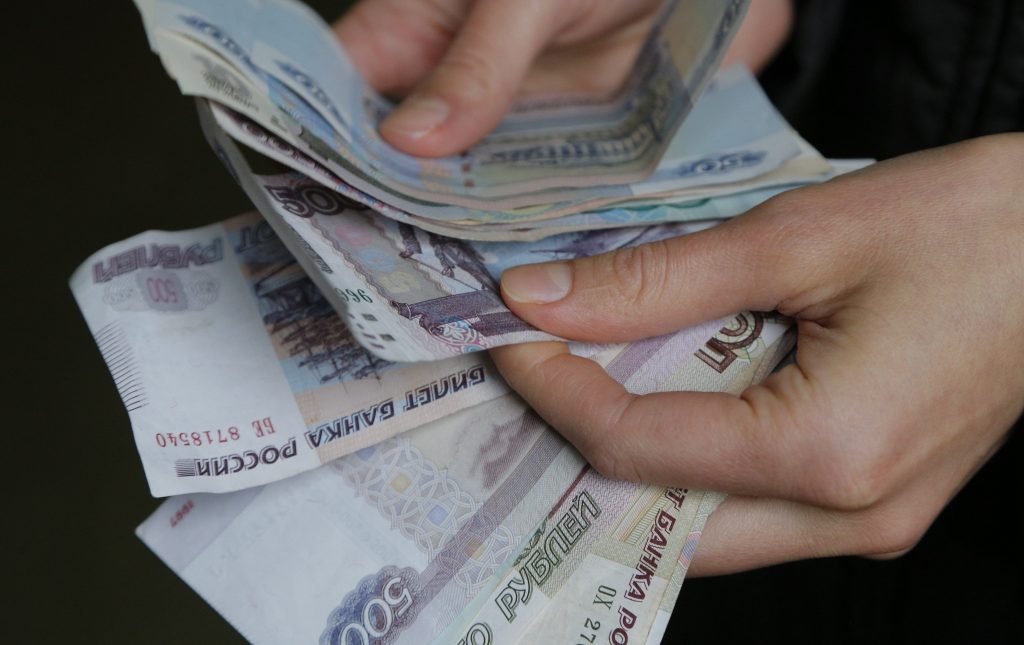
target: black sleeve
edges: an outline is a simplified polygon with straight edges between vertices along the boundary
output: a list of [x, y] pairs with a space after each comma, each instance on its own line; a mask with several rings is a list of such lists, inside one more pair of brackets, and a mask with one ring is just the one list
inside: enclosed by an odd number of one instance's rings
[[1024, 129], [1024, 0], [929, 0], [797, 0], [794, 30], [787, 44], [761, 77], [772, 99], [796, 128], [826, 155], [883, 158], [987, 134]]

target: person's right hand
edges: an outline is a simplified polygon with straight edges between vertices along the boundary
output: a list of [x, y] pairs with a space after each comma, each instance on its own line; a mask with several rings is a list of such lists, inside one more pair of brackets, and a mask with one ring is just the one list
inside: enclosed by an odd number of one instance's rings
[[796, 361], [739, 395], [676, 391], [634, 396], [593, 361], [571, 354], [564, 343], [538, 342], [492, 348], [490, 353], [505, 379], [537, 413], [575, 445], [596, 471], [611, 478], [726, 492], [732, 495], [710, 519], [690, 574], [726, 573], [797, 559], [851, 554], [890, 557], [912, 548], [946, 504], [1000, 446], [1024, 408], [1024, 232], [1024, 133], [1005, 133], [898, 157], [820, 184], [786, 192], [725, 223], [705, 231], [591, 257], [510, 268], [502, 274], [502, 294], [513, 313], [538, 328], [563, 338], [602, 344], [656, 336], [743, 310], [780, 312], [795, 319], [799, 333]]

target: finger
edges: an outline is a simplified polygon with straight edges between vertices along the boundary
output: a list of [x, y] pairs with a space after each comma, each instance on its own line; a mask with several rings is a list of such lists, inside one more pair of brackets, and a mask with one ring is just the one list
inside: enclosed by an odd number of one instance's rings
[[[491, 349], [491, 354], [503, 376], [546, 421], [566, 437], [598, 472], [610, 478], [817, 502], [823, 491], [807, 483], [814, 481], [813, 472], [818, 466], [804, 446], [810, 435], [800, 433], [787, 401], [806, 399], [802, 377], [794, 366], [773, 375], [772, 387], [750, 387], [741, 398], [722, 393], [670, 392], [637, 396], [629, 393], [594, 361], [572, 355], [562, 343], [532, 343]], [[792, 452], [808, 456], [795, 461]]]
[[541, 0], [510, 2], [503, 0], [480, 0], [473, 8], [442, 60], [430, 75], [381, 125], [381, 135], [397, 148], [416, 156], [435, 157], [461, 152], [483, 137], [501, 121], [537, 53], [542, 49], [558, 26], [553, 19], [560, 4]]
[[812, 200], [825, 187], [812, 187], [788, 192], [727, 223], [706, 231], [570, 261], [527, 265], [506, 270], [502, 278], [502, 293], [508, 306], [521, 318], [540, 328], [563, 337], [594, 342], [625, 341], [661, 334], [746, 309], [765, 311], [781, 310], [793, 316], [810, 304], [825, 301], [860, 272], [864, 263], [856, 261], [856, 244], [837, 249], [835, 240], [847, 239], [835, 228], [848, 226], [844, 218], [834, 218], [827, 223], [812, 221], [820, 206]]
[[405, 93], [425, 79], [444, 54], [460, 21], [456, 14], [436, 10], [433, 3], [415, 2], [401, 2], [397, 0], [362, 0], [334, 24], [334, 29], [350, 58], [370, 85], [379, 91], [386, 93]]
[[890, 508], [849, 513], [780, 499], [730, 496], [709, 518], [701, 534], [699, 544], [686, 575], [697, 577], [735, 573], [782, 563], [815, 558], [858, 555], [876, 559], [897, 557], [906, 553], [922, 535], [902, 529]]
[[858, 511], [839, 511], [786, 500], [737, 496], [728, 498], [710, 517], [703, 531], [699, 548], [688, 573], [697, 576], [726, 574], [785, 562], [810, 558], [855, 555], [876, 559], [890, 559], [907, 553], [920, 541], [947, 502], [966, 481], [957, 477], [950, 479], [939, 469], [921, 477], [877, 505]]
[[794, 18], [793, 0], [762, 0], [751, 4], [741, 26], [723, 59], [721, 67], [726, 68], [737, 62], [741, 62], [758, 74], [774, 57], [778, 51], [785, 43], [792, 29]]
[[729, 574], [797, 560], [844, 555], [853, 553], [855, 524], [844, 514], [800, 503], [777, 499], [730, 496], [709, 518], [702, 532], [696, 552], [692, 556], [687, 575], [696, 577]]

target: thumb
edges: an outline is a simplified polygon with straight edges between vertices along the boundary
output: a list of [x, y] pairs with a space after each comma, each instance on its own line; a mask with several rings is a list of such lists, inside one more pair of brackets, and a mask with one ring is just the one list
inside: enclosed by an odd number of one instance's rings
[[812, 208], [819, 207], [805, 196], [820, 186], [788, 192], [763, 204], [744, 215], [710, 230], [569, 261], [518, 266], [503, 272], [501, 287], [506, 304], [522, 319], [544, 330], [569, 339], [596, 342], [623, 342], [662, 334], [745, 309], [760, 311], [778, 310], [792, 316], [837, 294], [828, 289], [839, 286], [838, 276], [851, 277], [849, 267], [858, 265], [854, 247], [835, 249], [835, 231], [814, 224]]
[[557, 27], [553, 19], [560, 3], [537, 0], [510, 2], [503, 0], [478, 0], [444, 57], [427, 79], [381, 124], [381, 134], [391, 145], [416, 156], [435, 157], [458, 153], [475, 143], [498, 125], [511, 104], [533, 60], [546, 44]]

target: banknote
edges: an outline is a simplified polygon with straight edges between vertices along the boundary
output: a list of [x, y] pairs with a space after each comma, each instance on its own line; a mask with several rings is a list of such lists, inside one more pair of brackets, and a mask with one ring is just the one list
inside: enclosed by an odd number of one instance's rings
[[475, 241], [534, 241], [560, 234], [592, 230], [677, 222], [719, 220], [734, 217], [785, 191], [805, 185], [822, 182], [869, 165], [872, 159], [831, 159], [824, 162], [829, 170], [823, 173], [821, 156], [806, 144], [799, 144], [800, 153], [775, 170], [747, 179], [728, 184], [729, 193], [717, 194], [720, 186], [688, 190], [680, 202], [667, 201], [665, 196], [651, 195], [623, 206], [604, 207], [593, 211], [548, 218], [535, 209], [521, 221], [477, 222], [440, 221], [418, 216], [377, 201], [348, 185], [322, 164], [243, 115], [213, 103], [200, 103], [200, 110], [205, 127], [215, 148], [231, 147], [226, 137], [241, 143], [248, 148], [297, 171], [346, 198], [370, 208], [391, 218], [443, 236]]
[[[168, 55], [175, 52], [181, 62], [177, 78], [185, 93], [212, 98], [267, 126], [269, 130], [345, 179], [345, 185], [363, 202], [380, 201], [400, 211], [430, 219], [467, 223], [516, 221], [554, 217], [609, 205], [704, 188], [707, 194], [729, 193], [733, 184], [772, 170], [796, 153], [814, 157], [815, 167], [803, 170], [809, 176], [829, 170], [827, 162], [795, 134], [767, 100], [750, 73], [738, 65], [719, 74], [674, 139], [650, 180], [626, 185], [607, 184], [571, 194], [545, 193], [547, 201], [572, 197], [568, 201], [538, 204], [531, 197], [530, 206], [500, 210], [493, 202], [469, 207], [456, 201], [436, 203], [413, 198], [389, 188], [385, 178], [373, 179], [362, 176], [329, 146], [307, 136], [298, 122], [284, 123], [272, 117], [268, 126], [266, 111], [250, 98], [259, 94], [229, 69], [227, 61], [215, 62], [213, 53], [198, 51], [184, 38], [161, 35], [161, 51]], [[730, 132], [730, 136], [711, 137], [708, 132]]]
[[[313, 221], [282, 209], [279, 238], [268, 221], [253, 213], [200, 229], [175, 233], [149, 232], [107, 247], [90, 257], [73, 275], [70, 284], [129, 412], [137, 445], [154, 496], [186, 492], [235, 490], [287, 477], [507, 391], [484, 354], [472, 351], [502, 343], [555, 339], [514, 316], [503, 304], [496, 287], [501, 271], [518, 264], [585, 255], [693, 230], [697, 225], [675, 225], [569, 235], [534, 243], [478, 243], [472, 247], [356, 210], [341, 212], [328, 226], [329, 239], [310, 228], [305, 239], [296, 234]], [[577, 344], [576, 352], [587, 355], [597, 350]], [[288, 244], [304, 262], [307, 273], [301, 269]], [[270, 188], [294, 188], [294, 184], [269, 184]], [[408, 362], [441, 359], [436, 365]], [[310, 192], [311, 204], [325, 203]]]
[[[643, 640], [652, 627], [675, 566], [705, 494], [701, 491], [630, 484], [606, 479], [588, 471], [548, 517], [513, 562], [508, 574], [498, 578], [496, 590], [473, 599], [480, 609], [468, 627], [458, 625], [469, 642], [474, 634], [487, 633], [490, 643], [576, 643], [580, 641], [613, 642], [628, 634], [628, 640]], [[592, 512], [586, 532], [575, 536], [572, 510], [584, 499]], [[438, 640], [452, 642], [458, 640], [448, 633]], [[577, 537], [570, 547], [568, 537]]]
[[[579, 539], [582, 546], [571, 554], [560, 548], [557, 532], [550, 525], [542, 525], [524, 551], [496, 577], [497, 583], [488, 594], [482, 593], [469, 606], [459, 624], [445, 633], [446, 640], [454, 641], [458, 631], [488, 634], [492, 643], [533, 642], [557, 643], [604, 642], [642, 641], [657, 626], [662, 596], [672, 591], [672, 579], [679, 578], [677, 563], [688, 543], [690, 557], [695, 546], [691, 537], [721, 499], [718, 494], [614, 482], [589, 473], [574, 484], [574, 495], [585, 494], [603, 509], [601, 518], [595, 518], [593, 529]], [[639, 374], [624, 380], [632, 391], [669, 390], [716, 391], [736, 394], [762, 379], [788, 353], [794, 342], [787, 323], [751, 313], [740, 314], [683, 362], [671, 361], [673, 376], [657, 375], [653, 381]], [[735, 351], [742, 345], [743, 363], [735, 364]], [[562, 516], [557, 508], [548, 512], [548, 519]], [[569, 496], [563, 494], [558, 503], [564, 506]]]
[[[586, 256], [693, 232], [708, 227], [710, 222], [681, 222], [654, 226], [598, 230], [570, 233], [533, 242], [473, 242], [440, 236], [388, 218], [383, 218], [299, 173], [256, 175], [233, 141], [214, 129], [210, 134], [215, 149], [263, 215], [290, 248], [328, 300], [349, 321], [371, 316], [374, 323], [361, 323], [376, 339], [357, 333], [356, 339], [381, 358], [401, 362], [433, 360], [506, 344], [556, 339], [518, 319], [504, 304], [498, 288], [501, 273], [510, 266]], [[367, 298], [354, 299], [346, 294], [364, 292]], [[393, 340], [380, 342], [383, 333]]]
[[683, 584], [685, 577], [702, 535], [707, 520], [725, 498], [725, 494], [708, 492], [703, 495], [695, 517], [688, 530], [685, 541], [665, 592], [660, 601], [645, 643], [649, 645], [658, 645], [662, 641]]
[[[684, 544], [666, 589], [659, 603], [646, 641], [646, 645], [658, 645], [662, 640], [674, 610], [687, 572], [699, 545], [706, 522], [710, 516], [726, 498], [725, 494], [714, 492], [706, 492], [702, 497], [693, 522], [689, 527]], [[760, 383], [774, 370], [793, 360], [794, 355], [791, 350], [796, 345], [795, 330], [789, 329], [788, 334], [775, 348], [773, 354], [766, 355], [758, 365], [749, 371], [750, 383]], [[748, 384], [736, 381], [724, 391], [738, 396]], [[855, 163], [859, 165], [867, 162], [862, 160]], [[649, 604], [648, 611], [654, 606]]]
[[[435, 419], [506, 393], [507, 388], [484, 354], [462, 355], [434, 364], [399, 364], [381, 359], [355, 341], [353, 332], [369, 343], [390, 343], [387, 334], [375, 333], [373, 317], [363, 311], [357, 320], [343, 321], [319, 292], [263, 218], [254, 212], [189, 232], [148, 232], [102, 249], [84, 262], [71, 278], [70, 286], [127, 407], [149, 485], [154, 497], [198, 491], [231, 491], [288, 477]], [[355, 301], [372, 297], [359, 289], [338, 295]]]
[[[255, 643], [307, 642], [352, 643], [496, 642], [498, 623], [489, 623], [481, 609], [494, 596], [502, 599], [493, 611], [512, 608], [518, 617], [539, 614], [579, 578], [572, 575], [597, 557], [636, 569], [637, 541], [652, 535], [651, 526], [666, 519], [653, 509], [670, 511], [684, 494], [603, 479], [594, 474], [577, 452], [511, 394], [451, 415], [289, 479], [229, 494], [177, 496], [166, 501], [136, 532], [147, 545], [249, 640]], [[593, 358], [637, 394], [665, 389], [743, 389], [777, 357], [790, 338], [788, 321], [760, 314], [746, 313], [659, 338], [599, 350]], [[502, 594], [506, 582], [521, 571], [533, 586], [531, 596]], [[656, 592], [667, 587], [668, 573], [659, 572]], [[686, 518], [681, 517], [678, 535], [689, 535]], [[617, 557], [612, 551], [610, 539], [625, 545]], [[672, 567], [680, 558], [675, 554], [659, 569]], [[609, 569], [617, 586], [620, 570]]]
[[[322, 163], [314, 158], [316, 151], [288, 142], [289, 137], [266, 129], [242, 113], [215, 105], [210, 107], [217, 125], [235, 140], [304, 174], [356, 201], [370, 206], [385, 215], [445, 235], [467, 239], [522, 239], [522, 228], [533, 224], [532, 238], [560, 232], [619, 225], [624, 221], [652, 222], [650, 205], [659, 205], [658, 216], [692, 219], [678, 203], [758, 190], [828, 180], [832, 165], [789, 128], [764, 95], [756, 81], [743, 67], [735, 66], [717, 75], [672, 143], [653, 176], [622, 189], [598, 188], [572, 201], [554, 203], [508, 211], [469, 211], [451, 204], [407, 204], [407, 208], [399, 208], [395, 200], [385, 204], [341, 179], [330, 167], [329, 160]], [[611, 216], [600, 215], [615, 206]]]
[[[299, 134], [332, 151], [353, 172], [344, 179], [383, 183], [408, 196], [431, 201], [491, 206], [494, 198], [504, 198], [506, 204], [544, 203], [544, 189], [600, 186], [637, 180], [652, 172], [709, 79], [741, 22], [749, 0], [693, 0], [666, 3], [622, 90], [604, 103], [549, 100], [542, 107], [526, 108], [466, 153], [454, 157], [428, 160], [405, 155], [387, 145], [377, 133], [379, 123], [394, 107], [364, 82], [332, 32], [311, 10], [295, 0], [266, 0], [255, 5], [244, 0], [210, 3], [199, 0], [137, 0], [150, 42], [171, 75], [181, 81], [196, 77], [193, 54], [200, 53], [244, 82], [248, 94], [260, 96], [259, 104], [274, 106], [274, 118], [298, 126]], [[204, 89], [182, 84], [183, 91], [227, 95], [232, 91], [207, 84]]]
[[666, 605], [679, 568], [677, 562], [695, 527], [700, 525], [712, 508], [707, 501], [721, 499], [721, 494], [711, 492], [649, 487], [635, 498], [635, 505], [619, 519], [616, 528], [603, 535], [545, 610], [515, 642], [529, 643], [630, 642], [645, 642], [656, 629], [660, 615], [657, 610]]

